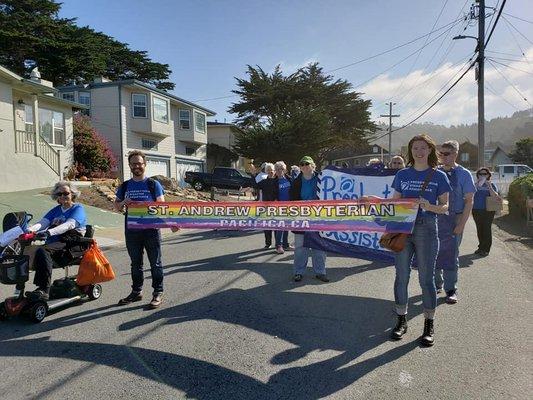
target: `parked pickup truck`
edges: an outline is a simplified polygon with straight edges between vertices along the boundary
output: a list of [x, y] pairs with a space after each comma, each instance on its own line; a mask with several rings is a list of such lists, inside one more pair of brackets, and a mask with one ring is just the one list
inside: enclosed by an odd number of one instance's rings
[[211, 187], [233, 189], [238, 189], [242, 187], [253, 187], [255, 183], [254, 179], [245, 173], [233, 168], [223, 167], [215, 167], [213, 173], [206, 173], [186, 171], [184, 181], [192, 186], [195, 190], [200, 191]]

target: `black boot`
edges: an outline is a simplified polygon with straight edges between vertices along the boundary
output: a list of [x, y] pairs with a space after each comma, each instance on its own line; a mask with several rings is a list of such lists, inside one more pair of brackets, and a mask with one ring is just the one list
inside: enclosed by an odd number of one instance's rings
[[424, 329], [423, 334], [420, 339], [422, 345], [427, 346], [433, 346], [434, 344], [434, 320], [432, 319], [425, 319], [424, 325]]
[[406, 315], [398, 315], [398, 318], [397, 323], [395, 327], [391, 333], [391, 338], [395, 340], [399, 340], [407, 331], [407, 328]]

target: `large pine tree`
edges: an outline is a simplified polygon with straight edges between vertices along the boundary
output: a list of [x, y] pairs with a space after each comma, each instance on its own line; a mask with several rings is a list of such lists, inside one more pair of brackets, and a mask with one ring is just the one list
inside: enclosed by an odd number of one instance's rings
[[283, 160], [289, 163], [295, 163], [304, 155], [311, 155], [318, 164], [325, 160], [328, 153], [341, 148], [355, 148], [366, 143], [366, 139], [376, 130], [375, 124], [370, 120], [370, 101], [361, 99], [361, 94], [351, 90], [351, 84], [344, 80], [334, 80], [332, 76], [326, 74], [315, 62], [290, 75], [283, 75], [279, 65], [271, 75], [260, 68], [248, 66], [248, 79], [237, 79], [238, 90], [232, 91], [240, 96], [240, 102], [233, 104], [228, 111], [237, 114], [236, 123], [243, 128], [244, 133], [237, 134], [235, 149], [240, 155], [260, 161], [272, 161]]
[[89, 82], [96, 76], [105, 76], [113, 80], [120, 79], [135, 78], [165, 90], [174, 89], [174, 83], [167, 81], [171, 72], [168, 65], [154, 62], [148, 57], [146, 51], [136, 51], [129, 48], [127, 44], [118, 41], [111, 37], [87, 27], [78, 27], [75, 23], [75, 19], [65, 19], [58, 16], [61, 5], [52, 0], [0, 0], [0, 64], [21, 75], [26, 74], [35, 63], [40, 69], [46, 79], [52, 80], [56, 85], [66, 84], [73, 80], [80, 82]]

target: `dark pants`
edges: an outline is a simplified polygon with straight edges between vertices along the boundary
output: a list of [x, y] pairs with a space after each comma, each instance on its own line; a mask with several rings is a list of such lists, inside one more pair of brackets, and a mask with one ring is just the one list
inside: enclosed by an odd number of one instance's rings
[[479, 209], [474, 209], [472, 212], [474, 220], [476, 225], [479, 244], [478, 246], [479, 250], [489, 253], [491, 248], [492, 242], [492, 232], [491, 228], [495, 213], [494, 211], [488, 211]]
[[52, 271], [55, 268], [62, 268], [77, 260], [83, 255], [85, 248], [80, 245], [68, 245], [63, 242], [53, 242], [39, 247], [35, 253], [34, 262], [35, 275], [34, 280], [34, 284], [40, 289], [48, 292], [51, 285]]
[[153, 293], [156, 294], [163, 293], [163, 269], [161, 259], [161, 238], [160, 231], [156, 229], [144, 229], [142, 230], [126, 230], [125, 234], [127, 250], [131, 260], [132, 291], [137, 292], [141, 292], [143, 285], [144, 278], [143, 267], [143, 257], [145, 248], [149, 260], [151, 269]]
[[266, 230], [264, 231], [265, 239], [265, 245], [270, 246], [272, 245], [272, 235], [273, 231], [271, 230]]
[[275, 235], [276, 247], [278, 246], [282, 246], [283, 248], [287, 248], [289, 247], [288, 238], [288, 231], [275, 231], [274, 234]]

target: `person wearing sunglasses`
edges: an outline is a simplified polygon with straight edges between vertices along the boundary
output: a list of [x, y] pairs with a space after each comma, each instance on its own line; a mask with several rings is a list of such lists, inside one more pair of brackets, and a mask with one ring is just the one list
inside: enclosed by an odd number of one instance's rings
[[498, 193], [498, 188], [491, 181], [491, 171], [486, 167], [482, 167], [476, 171], [476, 186], [477, 190], [474, 197], [472, 214], [477, 228], [477, 235], [479, 243], [478, 248], [474, 253], [480, 256], [484, 257], [488, 256], [492, 245], [492, 223], [495, 215], [495, 211], [486, 211], [486, 200], [489, 196], [493, 196], [502, 201], [502, 200]]
[[[44, 246], [39, 246], [35, 252], [33, 264], [35, 271], [34, 283], [38, 288], [29, 294], [33, 299], [48, 300], [51, 283], [52, 272], [53, 268], [62, 268], [69, 260], [65, 251], [66, 243], [61, 241], [62, 236], [69, 235], [75, 235], [84, 236], [87, 222], [85, 210], [81, 204], [75, 202], [81, 193], [69, 181], [61, 181], [56, 183], [51, 192], [51, 198], [59, 204], [47, 212], [39, 222], [29, 227], [28, 231], [37, 233], [45, 242]], [[83, 250], [74, 248], [70, 250], [83, 252]]]
[[452, 305], [458, 302], [457, 296], [459, 263], [459, 250], [462, 240], [464, 229], [473, 207], [473, 199], [476, 188], [471, 173], [456, 162], [459, 151], [459, 143], [453, 139], [442, 144], [439, 154], [441, 165], [439, 169], [447, 174], [452, 190], [449, 196], [449, 203], [448, 214], [438, 215], [438, 225], [440, 245], [439, 254], [437, 258], [435, 276], [435, 282], [438, 294], [444, 289], [446, 296], [445, 302]]
[[400, 170], [404, 168], [405, 168], [405, 162], [402, 156], [398, 155], [394, 156], [393, 156], [390, 162], [389, 167], [391, 169]]
[[[294, 273], [293, 280], [297, 282], [301, 281], [307, 266], [309, 255], [311, 254], [313, 268], [317, 279], [323, 282], [330, 282], [326, 275], [326, 252], [321, 250], [304, 247], [304, 232], [299, 232], [295, 231], [294, 256], [294, 265], [293, 269]], [[316, 166], [313, 159], [309, 156], [303, 156], [299, 164], [301, 172], [293, 182], [290, 191], [290, 201], [311, 200], [318, 200], [317, 188], [318, 178], [318, 174], [315, 170]]]

